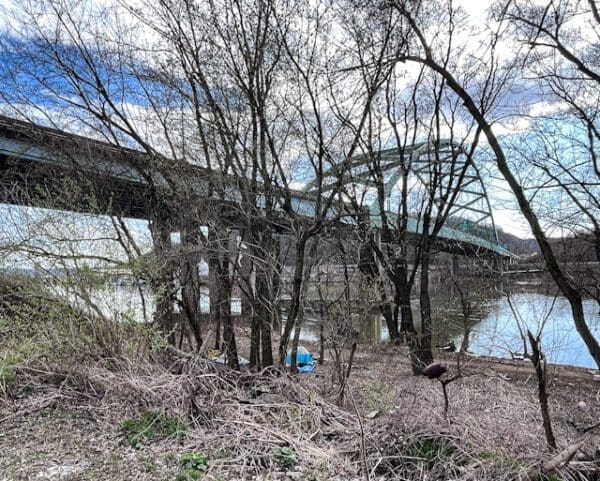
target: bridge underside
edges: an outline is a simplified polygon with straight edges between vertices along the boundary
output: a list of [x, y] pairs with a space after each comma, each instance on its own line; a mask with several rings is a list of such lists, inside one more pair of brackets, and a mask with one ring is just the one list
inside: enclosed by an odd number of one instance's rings
[[152, 206], [146, 192], [146, 187], [121, 180], [97, 175], [93, 177], [74, 168], [70, 169], [39, 163], [31, 160], [14, 158], [0, 153], [0, 202], [5, 204], [29, 206], [99, 215], [112, 215], [130, 218], [149, 219]]
[[[160, 219], [170, 231], [178, 231], [218, 221], [228, 228], [239, 228], [251, 218], [253, 222], [269, 222], [275, 231], [284, 234], [290, 230], [290, 223], [283, 211], [278, 211], [268, 219], [260, 216], [260, 208], [250, 214], [241, 208], [239, 191], [229, 188], [224, 196], [208, 195], [210, 181], [204, 170], [194, 166], [179, 167], [173, 175], [173, 164], [167, 164], [165, 171], [149, 171], [150, 162], [141, 153], [27, 123], [0, 117], [0, 202], [15, 205], [23, 205], [91, 214], [150, 220]], [[442, 251], [471, 256], [509, 256], [510, 254], [495, 243], [446, 226], [436, 240], [436, 248]], [[330, 222], [327, 234], [333, 237], [351, 236], [356, 228], [356, 219], [349, 215]], [[314, 195], [304, 192], [292, 193], [296, 211], [309, 218], [315, 209]], [[411, 227], [408, 237], [411, 242], [417, 243], [420, 235], [418, 223]], [[369, 214], [364, 212], [360, 215], [377, 230], [376, 221], [369, 221]], [[169, 183], [169, 175], [177, 181]], [[159, 179], [150, 184], [147, 179]]]
[[[146, 186], [104, 176], [91, 176], [75, 169], [40, 164], [31, 160], [11, 158], [0, 154], [0, 203], [76, 212], [93, 215], [104, 215], [145, 220], [149, 221], [155, 216], [157, 207], [150, 197]], [[194, 199], [187, 199], [184, 206], [181, 202], [170, 202], [166, 199], [159, 207], [160, 216], [174, 232], [191, 225], [207, 225], [209, 216], [218, 215], [228, 228], [240, 227], [240, 215], [243, 215], [235, 205], [214, 200], [196, 199], [196, 209], [192, 204]], [[440, 251], [469, 256], [493, 256], [498, 254], [476, 243], [441, 237], [436, 240], [435, 248]], [[355, 235], [355, 226], [342, 222], [338, 222], [328, 227], [327, 233], [332, 237]], [[275, 230], [283, 234], [290, 231], [289, 223], [282, 214], [274, 223]], [[410, 243], [418, 244], [420, 233], [411, 232], [408, 237]]]

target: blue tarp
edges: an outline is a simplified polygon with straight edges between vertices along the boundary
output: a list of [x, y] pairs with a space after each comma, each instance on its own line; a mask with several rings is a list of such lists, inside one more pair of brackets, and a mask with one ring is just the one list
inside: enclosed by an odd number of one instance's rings
[[298, 366], [298, 372], [303, 373], [311, 373], [315, 371], [317, 365], [316, 361], [314, 361], [310, 364], [302, 365], [303, 366]]
[[[312, 354], [305, 348], [299, 345], [297, 353], [296, 362], [299, 372], [313, 372], [316, 368], [316, 363], [313, 358]], [[291, 351], [287, 353], [286, 360], [286, 366], [290, 366], [292, 359], [292, 355]]]
[[[309, 353], [302, 353], [298, 352], [296, 360], [296, 364], [299, 365], [311, 364], [313, 362], [313, 358], [311, 354]], [[289, 354], [286, 357], [286, 363], [287, 365], [291, 365], [292, 360], [291, 353], [287, 353]]]

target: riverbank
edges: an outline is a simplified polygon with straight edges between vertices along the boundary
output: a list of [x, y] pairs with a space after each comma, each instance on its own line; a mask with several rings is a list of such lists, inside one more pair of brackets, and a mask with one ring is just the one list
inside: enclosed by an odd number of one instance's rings
[[[333, 366], [329, 356], [313, 375], [234, 374], [200, 359], [174, 359], [168, 369], [157, 365], [97, 365], [61, 373], [49, 364], [46, 372], [36, 372], [32, 365], [17, 369], [19, 381], [2, 400], [0, 412], [0, 480], [63, 479], [90, 480], [291, 479], [368, 479], [396, 479], [525, 479], [533, 466], [555, 455], [547, 450], [537, 398], [537, 382], [529, 364], [492, 359], [466, 358], [461, 365], [462, 377], [448, 385], [449, 409], [446, 416], [440, 382], [411, 375], [405, 348], [385, 346], [360, 346], [349, 381], [350, 391], [344, 408], [333, 405], [337, 387], [331, 380]], [[586, 369], [552, 365], [549, 387], [552, 423], [560, 450], [581, 438], [583, 430], [600, 420], [600, 385]], [[600, 436], [592, 435], [570, 465], [590, 479], [597, 479], [600, 462]], [[452, 376], [456, 371], [455, 355], [441, 354]]]
[[[461, 376], [447, 386], [449, 402], [448, 414], [444, 414], [444, 400], [440, 382], [410, 375], [409, 355], [405, 349], [389, 346], [366, 346], [356, 354], [354, 370], [349, 382], [355, 394], [361, 415], [375, 417], [382, 425], [397, 424], [405, 431], [412, 432], [444, 433], [465, 442], [509, 459], [533, 460], [543, 455], [547, 450], [538, 401], [538, 384], [533, 367], [529, 361], [512, 361], [498, 358], [465, 356], [460, 363]], [[580, 430], [600, 421], [600, 386], [589, 369], [560, 365], [549, 365], [548, 390], [554, 432], [561, 448], [571, 444], [581, 436]], [[447, 379], [458, 374], [457, 354], [438, 352], [437, 359], [448, 367]], [[596, 437], [581, 459], [600, 459], [600, 438]], [[329, 368], [321, 368], [321, 375], [327, 378]]]

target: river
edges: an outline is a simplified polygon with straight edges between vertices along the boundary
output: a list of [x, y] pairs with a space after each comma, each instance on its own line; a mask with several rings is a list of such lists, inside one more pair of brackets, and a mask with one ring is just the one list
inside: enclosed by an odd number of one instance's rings
[[[529, 329], [536, 334], [542, 328], [542, 347], [549, 361], [553, 363], [574, 365], [593, 368], [595, 364], [574, 327], [569, 304], [565, 298], [551, 296], [546, 293], [524, 291], [511, 294], [511, 302], [515, 310], [514, 314], [506, 295], [486, 299], [477, 306], [469, 321], [471, 328], [469, 350], [477, 354], [511, 358], [511, 353], [519, 354], [523, 353], [523, 341], [519, 329]], [[105, 314], [117, 319], [127, 319], [140, 321], [151, 319], [154, 303], [148, 289], [143, 289], [146, 302], [144, 311], [139, 291], [130, 286], [113, 285], [97, 291], [93, 298]], [[434, 305], [436, 333], [436, 343], [444, 344], [451, 339], [457, 347], [461, 345], [463, 324], [459, 308], [438, 300]], [[386, 342], [389, 338], [388, 331], [380, 316], [376, 314], [357, 324], [363, 342]], [[584, 309], [589, 326], [596, 337], [600, 340], [600, 318], [598, 304], [592, 300], [584, 300]], [[309, 342], [318, 342], [319, 320], [309, 318], [303, 326], [300, 339]], [[208, 312], [208, 292], [202, 292], [201, 311]], [[239, 314], [240, 304], [238, 299], [232, 304], [232, 311]], [[415, 317], [419, 323], [418, 304], [412, 306]]]
[[[491, 302], [489, 312], [473, 328], [470, 345], [471, 350], [478, 354], [506, 357], [510, 357], [511, 353], [523, 353], [523, 341], [519, 330], [529, 329], [535, 334], [541, 330], [542, 347], [549, 362], [587, 367], [596, 367], [595, 363], [574, 326], [570, 305], [564, 297], [556, 297], [534, 292], [525, 292], [512, 295], [510, 303], [505, 296]], [[600, 318], [598, 304], [592, 300], [584, 300], [584, 310], [586, 319], [596, 338], [600, 338]], [[457, 336], [455, 341], [459, 346], [463, 336]], [[511, 310], [510, 304], [514, 305], [515, 313]]]
[[[521, 332], [526, 333], [527, 328], [536, 334], [541, 330], [542, 347], [550, 363], [565, 364], [594, 368], [595, 364], [574, 326], [568, 301], [562, 297], [557, 297], [538, 292], [520, 292], [511, 295], [510, 300], [505, 296], [487, 300], [476, 309], [470, 320], [469, 350], [477, 354], [509, 358], [523, 353], [523, 339]], [[462, 321], [458, 310], [446, 309], [445, 318], [449, 323], [437, 320], [438, 329], [445, 331], [435, 336], [440, 344], [444, 344], [451, 339], [458, 348], [463, 340], [463, 335], [456, 332], [462, 332]], [[385, 325], [378, 316], [373, 316], [369, 323], [360, 325], [361, 337], [368, 342], [375, 343], [389, 341], [389, 334]], [[600, 318], [598, 304], [592, 300], [584, 300], [584, 309], [587, 321], [596, 338], [600, 339]], [[307, 322], [301, 335], [301, 339], [312, 342], [318, 341], [318, 321], [312, 319]], [[414, 304], [413, 312], [418, 323], [419, 321], [418, 304]], [[443, 315], [438, 307], [438, 318]]]

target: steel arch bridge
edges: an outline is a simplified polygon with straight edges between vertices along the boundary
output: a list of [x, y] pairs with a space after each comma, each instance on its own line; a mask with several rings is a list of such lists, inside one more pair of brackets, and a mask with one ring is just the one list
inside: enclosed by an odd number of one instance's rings
[[[326, 172], [324, 184], [319, 190], [314, 181], [307, 184], [304, 191], [311, 194], [328, 192], [342, 184], [347, 195], [359, 200], [360, 207], [368, 209], [371, 223], [377, 228], [382, 229], [383, 217], [380, 210], [378, 194], [369, 195], [378, 188], [383, 188], [383, 202], [389, 222], [398, 215], [398, 183], [402, 180], [404, 168], [408, 170], [411, 196], [418, 201], [423, 194], [432, 194], [428, 188], [432, 184], [432, 176], [437, 176], [439, 190], [450, 189], [449, 195], [456, 195], [450, 206], [447, 221], [438, 234], [438, 238], [472, 246], [505, 257], [515, 257], [500, 242], [485, 182], [472, 156], [468, 154], [462, 146], [447, 139], [436, 142], [419, 142], [403, 148], [392, 148], [353, 157], [341, 169], [333, 167]], [[421, 235], [424, 230], [418, 212], [414, 211], [408, 218], [408, 234]], [[434, 196], [434, 208], [439, 208], [441, 199]]]
[[[35, 205], [86, 212], [86, 203], [70, 198], [54, 207], [46, 203], [60, 187], [60, 178], [85, 179], [90, 174], [99, 175], [103, 182], [98, 188], [100, 199], [108, 209], [117, 206], [120, 213], [133, 218], [148, 219], [147, 191], [148, 185], [136, 170], [132, 168], [132, 160], [144, 159], [144, 154], [134, 150], [118, 148], [110, 144], [0, 115], [0, 202], [25, 205]], [[351, 158], [342, 172], [332, 167], [326, 174], [319, 193], [329, 192], [342, 182], [350, 193], [363, 194], [361, 208], [368, 208], [370, 221], [375, 229], [382, 227], [382, 215], [370, 192], [376, 183], [370, 166], [375, 155], [377, 159], [380, 173], [384, 178], [385, 203], [394, 217], [392, 207], [397, 191], [397, 184], [402, 175], [401, 166], [409, 163], [415, 192], [427, 185], [434, 166], [442, 178], [454, 179], [458, 172], [463, 172], [462, 182], [455, 189], [457, 194], [445, 226], [438, 232], [438, 239], [445, 249], [469, 253], [488, 253], [507, 258], [516, 257], [500, 244], [484, 180], [472, 158], [457, 144], [447, 141], [440, 141], [435, 144], [426, 142], [417, 143], [402, 149], [390, 149]], [[314, 183], [308, 183], [303, 190], [292, 191], [293, 208], [300, 216], [315, 216], [317, 190]], [[209, 178], [201, 167], [187, 166], [188, 177], [198, 178], [194, 188], [198, 196], [210, 201], [205, 188]], [[417, 215], [409, 218], [408, 229], [410, 234], [417, 236], [422, 234], [422, 226]], [[230, 179], [229, 202], [235, 204], [241, 197], [235, 187], [235, 179]], [[75, 162], [65, 161], [60, 154], [66, 148]], [[356, 212], [345, 212], [351, 225], [356, 223]], [[342, 202], [337, 214], [343, 214], [351, 204]]]

